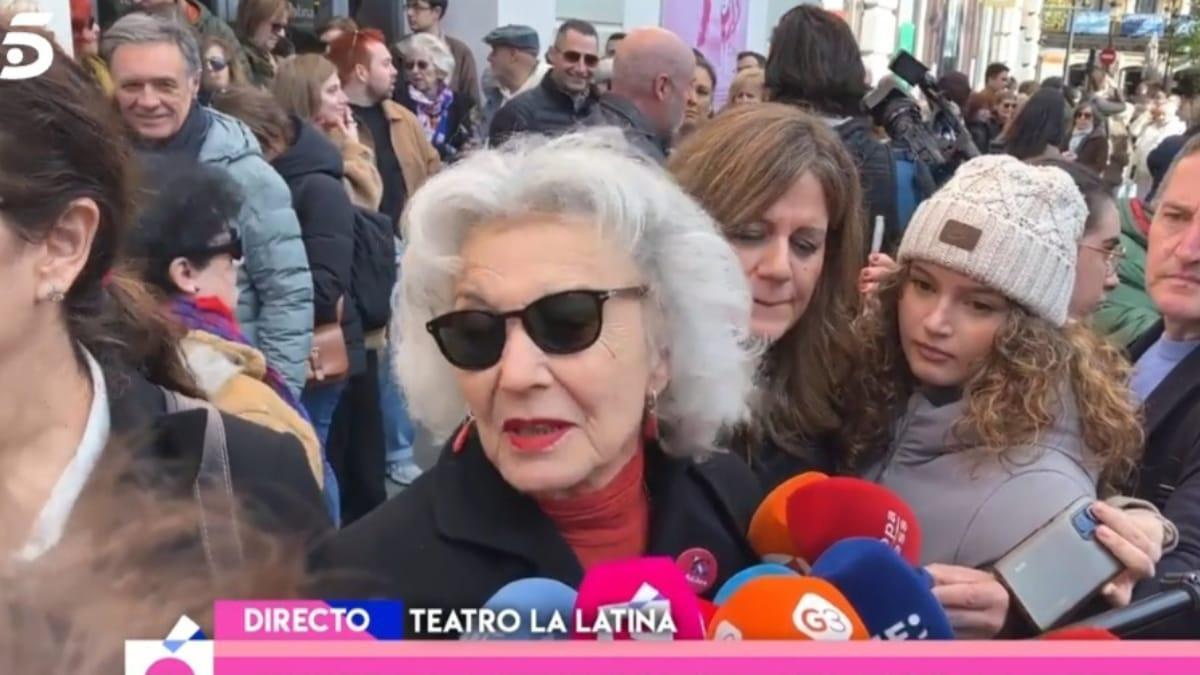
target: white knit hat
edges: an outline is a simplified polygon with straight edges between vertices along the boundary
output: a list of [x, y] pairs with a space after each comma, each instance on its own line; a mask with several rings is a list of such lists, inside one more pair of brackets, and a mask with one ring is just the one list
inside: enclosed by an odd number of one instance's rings
[[901, 262], [912, 260], [928, 261], [965, 275], [1001, 293], [1059, 327], [1065, 323], [1074, 284], [1078, 247], [1087, 216], [1087, 207], [1081, 193], [1067, 173], [1058, 168], [1032, 166], [1006, 155], [987, 155], [965, 162], [944, 186], [919, 206], [906, 230], [897, 256]]

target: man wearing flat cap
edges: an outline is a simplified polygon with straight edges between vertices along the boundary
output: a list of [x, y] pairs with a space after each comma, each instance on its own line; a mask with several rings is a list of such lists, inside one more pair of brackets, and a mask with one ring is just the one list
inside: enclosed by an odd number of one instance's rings
[[504, 104], [517, 95], [536, 87], [549, 69], [549, 65], [539, 59], [540, 45], [538, 33], [530, 26], [509, 24], [496, 28], [486, 35], [482, 40], [492, 48], [488, 58], [489, 69], [484, 75], [484, 130], [488, 129], [495, 114]]

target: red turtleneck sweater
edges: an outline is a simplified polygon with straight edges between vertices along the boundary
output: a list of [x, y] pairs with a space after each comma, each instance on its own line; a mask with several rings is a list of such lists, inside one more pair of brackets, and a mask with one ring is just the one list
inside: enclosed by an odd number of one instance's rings
[[538, 503], [543, 512], [550, 518], [576, 555], [585, 571], [598, 563], [641, 556], [646, 550], [649, 525], [649, 502], [644, 486], [644, 455], [640, 450], [635, 455], [608, 485], [596, 491], [573, 497], [558, 499], [539, 499]]

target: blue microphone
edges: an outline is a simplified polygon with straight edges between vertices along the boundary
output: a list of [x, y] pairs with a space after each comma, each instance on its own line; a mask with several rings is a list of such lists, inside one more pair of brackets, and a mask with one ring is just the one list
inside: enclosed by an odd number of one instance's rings
[[811, 575], [829, 581], [846, 597], [862, 619], [873, 639], [892, 640], [938, 640], [953, 639], [954, 635], [945, 611], [932, 593], [930, 576], [922, 569], [912, 565], [888, 545], [874, 538], [856, 537], [842, 540], [827, 549], [812, 567]]
[[731, 596], [750, 580], [764, 576], [800, 576], [797, 572], [786, 566], [775, 563], [762, 563], [744, 569], [730, 577], [715, 595], [713, 603], [719, 607]]
[[559, 581], [546, 578], [525, 578], [508, 583], [500, 589], [489, 599], [481, 610], [478, 630], [462, 636], [461, 640], [565, 640], [570, 638], [570, 630], [573, 623], [573, 610], [577, 596], [577, 591]]

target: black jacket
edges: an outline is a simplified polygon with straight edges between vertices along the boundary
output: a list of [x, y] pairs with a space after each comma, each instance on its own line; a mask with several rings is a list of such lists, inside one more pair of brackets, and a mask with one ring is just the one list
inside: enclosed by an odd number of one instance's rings
[[897, 203], [897, 185], [894, 162], [888, 147], [873, 137], [870, 124], [867, 117], [853, 117], [833, 127], [858, 167], [863, 191], [865, 212], [867, 216], [864, 254], [871, 244], [871, 234], [877, 216], [883, 215], [885, 227], [885, 241], [892, 245], [887, 248], [892, 250], [902, 239]]
[[670, 139], [664, 139], [651, 129], [649, 123], [637, 107], [629, 100], [621, 96], [609, 93], [602, 97], [589, 124], [596, 126], [615, 126], [622, 129], [627, 140], [635, 147], [660, 164], [665, 163], [670, 147]]
[[[434, 146], [443, 162], [449, 163], [455, 159], [474, 138], [475, 130], [471, 114], [477, 104], [469, 95], [456, 91], [447, 113], [447, 135], [444, 144]], [[415, 114], [418, 114], [418, 107], [408, 90], [407, 86], [398, 85], [393, 99]]]
[[835, 464], [832, 439], [827, 439], [809, 444], [801, 450], [803, 454], [795, 454], [784, 449], [772, 439], [768, 438], [756, 447], [754, 452], [748, 454], [747, 461], [763, 486], [764, 491], [768, 493], [790, 478], [809, 471], [816, 471], [833, 476], [837, 468]]
[[[508, 582], [529, 577], [548, 577], [578, 588], [584, 573], [575, 554], [533, 500], [509, 486], [484, 454], [475, 433], [460, 454], [445, 448], [436, 466], [402, 493], [341, 532], [314, 557], [320, 576], [331, 580], [321, 597], [391, 597], [403, 599], [407, 606], [449, 609], [482, 607], [495, 592]], [[693, 546], [708, 549], [718, 561], [718, 575], [708, 597], [731, 575], [759, 561], [745, 538], [750, 519], [761, 500], [761, 490], [745, 465], [732, 455], [717, 455], [702, 464], [669, 458], [654, 444], [646, 447], [645, 483], [650, 503], [650, 529], [646, 554], [675, 558]]]
[[296, 134], [293, 145], [272, 161], [272, 165], [287, 183], [292, 195], [293, 206], [299, 222], [313, 280], [315, 326], [325, 325], [336, 321], [336, 306], [339, 299], [344, 297], [342, 327], [350, 361], [350, 375], [361, 374], [365, 369], [365, 355], [362, 325], [352, 291], [352, 274], [355, 240], [355, 212], [342, 181], [344, 173], [343, 159], [336, 146], [317, 129], [293, 116], [293, 123]]
[[[201, 409], [167, 415], [163, 391], [137, 373], [106, 370], [105, 374], [110, 411], [112, 437], [117, 443], [106, 448], [68, 523], [65, 537], [78, 530], [80, 515], [86, 512], [89, 495], [100, 497], [98, 490], [111, 490], [111, 485], [96, 478], [109, 473], [102, 468], [109, 465], [170, 497], [191, 499], [204, 447], [207, 412]], [[289, 434], [277, 432], [223, 413], [233, 489], [258, 530], [310, 545], [329, 533], [330, 525], [321, 496], [299, 440]], [[203, 556], [197, 534], [195, 552]]]
[[968, 121], [965, 126], [970, 134], [977, 149], [982, 153], [987, 153], [995, 136], [992, 124], [990, 122]]
[[560, 89], [549, 71], [537, 87], [518, 95], [502, 106], [493, 118], [489, 131], [489, 143], [493, 148], [501, 145], [512, 135], [520, 133], [535, 133], [553, 136], [565, 133], [573, 128], [587, 123], [599, 98], [591, 91], [578, 106], [574, 98]]
[[[1200, 350], [1196, 350], [1176, 367], [1146, 401], [1145, 426], [1147, 439], [1146, 450], [1135, 476], [1134, 494], [1154, 503], [1180, 530], [1179, 548], [1165, 556], [1156, 567], [1156, 577], [1141, 583], [1135, 590], [1135, 599], [1161, 591], [1165, 575], [1200, 570]], [[1130, 350], [1133, 359], [1139, 359], [1162, 335], [1164, 324], [1160, 323], [1135, 341]], [[1200, 638], [1200, 617], [1193, 617], [1189, 625], [1180, 624], [1155, 635]], [[1165, 482], [1175, 486], [1173, 490], [1162, 487]]]

